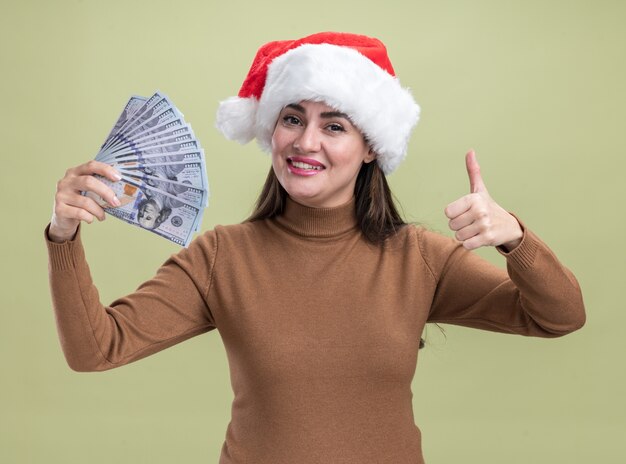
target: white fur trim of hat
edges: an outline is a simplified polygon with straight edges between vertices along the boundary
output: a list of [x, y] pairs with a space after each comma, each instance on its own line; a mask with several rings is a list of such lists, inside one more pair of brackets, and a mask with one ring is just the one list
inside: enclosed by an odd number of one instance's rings
[[[337, 110], [348, 115], [352, 122], [365, 136], [377, 156], [377, 162], [384, 173], [388, 174], [395, 170], [406, 155], [410, 135], [419, 118], [420, 109], [408, 89], [402, 87], [398, 79], [352, 46], [340, 45], [332, 43], [295, 43], [293, 47], [282, 53], [279, 49], [275, 57], [265, 57], [266, 71], [254, 65], [238, 96], [222, 101], [218, 110], [216, 127], [228, 138], [244, 144], [256, 138], [260, 147], [268, 153], [271, 149], [271, 139], [279, 114], [285, 106], [303, 101], [323, 102]], [[375, 50], [374, 60], [380, 55], [386, 60], [385, 67], [393, 72], [382, 42], [375, 40], [375, 46], [385, 51]], [[340, 39], [333, 42], [346, 42], [345, 37], [352, 34], [340, 34]], [[356, 36], [362, 43], [364, 36]]]

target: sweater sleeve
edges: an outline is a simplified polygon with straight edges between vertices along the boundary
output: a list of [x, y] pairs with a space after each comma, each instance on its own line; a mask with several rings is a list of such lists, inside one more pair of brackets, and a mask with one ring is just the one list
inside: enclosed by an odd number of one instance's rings
[[436, 281], [436, 288], [429, 316], [428, 322], [447, 323], [492, 331], [542, 337], [558, 337], [577, 330], [584, 325], [586, 316], [580, 287], [574, 275], [560, 263], [552, 251], [535, 234], [520, 223], [523, 230], [522, 242], [508, 254], [498, 247], [499, 252], [506, 258], [506, 271], [493, 265], [475, 253], [464, 249], [459, 242], [425, 230], [421, 230], [420, 247], [424, 258]]
[[62, 243], [55, 243], [48, 240], [47, 229], [45, 234], [49, 258], [49, 275], [50, 289], [60, 342], [69, 366], [75, 371], [99, 371], [118, 367], [142, 358], [187, 339], [215, 328], [213, 317], [206, 303], [206, 299], [212, 276], [212, 265], [217, 246], [214, 234], [209, 232], [198, 238], [186, 249], [168, 259], [158, 270], [154, 277], [140, 286], [136, 291], [105, 306], [100, 301], [98, 291], [92, 280], [81, 241], [80, 230], [73, 240]]

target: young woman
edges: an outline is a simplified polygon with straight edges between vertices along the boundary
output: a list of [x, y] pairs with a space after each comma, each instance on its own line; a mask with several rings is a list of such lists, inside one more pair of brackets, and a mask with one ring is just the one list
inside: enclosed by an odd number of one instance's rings
[[[405, 223], [394, 206], [385, 176], [399, 165], [420, 112], [410, 93], [399, 85], [381, 41], [351, 34], [321, 33], [295, 41], [271, 42], [260, 49], [238, 96], [224, 101], [218, 112], [218, 128], [228, 137], [244, 143], [254, 138], [272, 154], [272, 166], [252, 217], [241, 224], [216, 228], [201, 235], [186, 249], [168, 259], [152, 278], [133, 293], [104, 307], [88, 272], [78, 229], [79, 222], [104, 217], [103, 209], [79, 192], [91, 190], [116, 206], [114, 194], [91, 175], [97, 173], [115, 181], [117, 174], [111, 167], [93, 161], [69, 170], [58, 186], [54, 211], [47, 233], [50, 258], [50, 283], [61, 343], [69, 366], [78, 371], [99, 371], [127, 364], [194, 336], [218, 328], [227, 352], [235, 397], [220, 463], [423, 463], [420, 433], [413, 420], [411, 387], [422, 332], [427, 322], [453, 323], [481, 329], [543, 337], [559, 337], [583, 326], [586, 317], [577, 281], [537, 236], [491, 199], [485, 187], [473, 151], [466, 155], [472, 193], [450, 204], [445, 211], [457, 241]], [[485, 245], [496, 246], [507, 261], [507, 271], [494, 267], [469, 250]]]

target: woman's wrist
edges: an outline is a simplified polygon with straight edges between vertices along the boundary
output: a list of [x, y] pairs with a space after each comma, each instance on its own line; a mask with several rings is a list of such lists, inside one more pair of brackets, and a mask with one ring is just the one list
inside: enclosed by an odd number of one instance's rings
[[75, 238], [78, 228], [78, 226], [71, 231], [65, 231], [56, 226], [51, 222], [47, 230], [47, 238], [51, 241], [55, 243], [61, 243], [72, 240]]
[[515, 240], [504, 243], [499, 246], [504, 249], [505, 252], [510, 252], [514, 250], [521, 243], [522, 239], [520, 236], [520, 238]]
[[515, 216], [509, 213], [511, 222], [511, 238], [505, 242], [501, 243], [500, 246], [505, 252], [510, 252], [519, 246], [522, 241], [523, 237], [523, 231], [522, 227], [519, 222]]

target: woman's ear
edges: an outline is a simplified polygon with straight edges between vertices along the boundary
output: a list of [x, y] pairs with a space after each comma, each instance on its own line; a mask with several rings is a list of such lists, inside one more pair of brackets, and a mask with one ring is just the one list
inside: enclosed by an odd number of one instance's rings
[[369, 163], [375, 160], [377, 156], [373, 149], [371, 147], [364, 159], [365, 164], [366, 163]]

